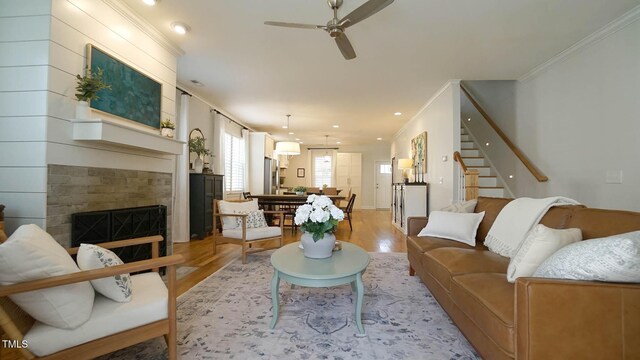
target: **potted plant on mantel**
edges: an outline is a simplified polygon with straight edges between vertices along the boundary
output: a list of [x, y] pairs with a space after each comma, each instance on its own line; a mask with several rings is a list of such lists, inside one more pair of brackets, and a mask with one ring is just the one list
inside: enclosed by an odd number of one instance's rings
[[161, 133], [163, 137], [173, 138], [174, 136], [175, 124], [171, 120], [167, 118], [160, 123]]
[[336, 238], [334, 234], [339, 222], [344, 219], [344, 214], [342, 210], [335, 206], [328, 196], [311, 194], [307, 199], [306, 204], [298, 207], [296, 211], [294, 220], [296, 225], [300, 226], [303, 233], [301, 237], [301, 243], [303, 248], [303, 252], [305, 257], [318, 259], [331, 257], [336, 242]]
[[198, 173], [202, 173], [203, 167], [204, 162], [202, 157], [206, 155], [211, 155], [211, 151], [205, 147], [205, 137], [196, 137], [189, 140], [189, 148], [190, 152], [196, 153], [197, 157], [194, 161], [194, 170]]
[[307, 188], [303, 186], [297, 186], [292, 189], [296, 194], [297, 195], [304, 195], [305, 191], [306, 193]]
[[103, 70], [99, 68], [93, 74], [91, 69], [87, 66], [84, 76], [76, 75], [77, 82], [76, 87], [76, 99], [79, 101], [76, 107], [75, 118], [81, 120], [86, 120], [90, 119], [89, 101], [98, 98], [98, 92], [104, 89], [111, 89], [111, 87], [102, 81]]

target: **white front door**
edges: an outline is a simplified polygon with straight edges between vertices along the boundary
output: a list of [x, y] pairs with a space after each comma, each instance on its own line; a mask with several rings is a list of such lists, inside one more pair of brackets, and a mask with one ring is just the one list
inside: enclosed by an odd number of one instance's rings
[[392, 172], [391, 167], [391, 163], [388, 161], [376, 161], [376, 175], [375, 179], [376, 183], [376, 209], [389, 209], [391, 202], [391, 176]]

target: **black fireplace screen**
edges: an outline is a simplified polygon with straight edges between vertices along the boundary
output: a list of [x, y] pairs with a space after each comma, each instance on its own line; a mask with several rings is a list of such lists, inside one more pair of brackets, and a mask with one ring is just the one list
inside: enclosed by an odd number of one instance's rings
[[[72, 214], [72, 246], [76, 247], [83, 243], [95, 244], [155, 235], [162, 235], [164, 240], [160, 244], [160, 256], [166, 255], [167, 215], [166, 206], [160, 205], [101, 211], [85, 212]], [[151, 258], [151, 244], [142, 244], [113, 250], [125, 263], [147, 259]]]

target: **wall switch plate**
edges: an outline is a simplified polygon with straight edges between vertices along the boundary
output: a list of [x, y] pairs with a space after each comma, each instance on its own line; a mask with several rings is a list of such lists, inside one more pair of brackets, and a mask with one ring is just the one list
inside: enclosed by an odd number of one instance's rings
[[606, 171], [606, 174], [605, 183], [610, 184], [622, 184], [623, 175], [623, 171], [621, 170], [608, 170], [610, 171]]

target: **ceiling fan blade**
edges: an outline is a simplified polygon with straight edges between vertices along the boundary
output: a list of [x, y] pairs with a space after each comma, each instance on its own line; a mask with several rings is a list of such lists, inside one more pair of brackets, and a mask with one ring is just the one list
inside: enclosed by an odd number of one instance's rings
[[292, 28], [313, 29], [321, 29], [325, 27], [326, 26], [320, 25], [303, 24], [295, 23], [283, 22], [269, 21], [265, 21], [264, 24], [266, 25], [284, 27]]
[[369, 17], [383, 9], [395, 1], [393, 0], [370, 0], [365, 3], [351, 12], [340, 20], [340, 24], [344, 22], [344, 28], [349, 27]]
[[335, 41], [342, 54], [347, 61], [356, 57], [356, 54], [349, 40], [346, 35], [347, 34], [342, 33], [341, 35], [335, 38]]

